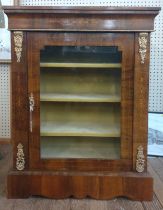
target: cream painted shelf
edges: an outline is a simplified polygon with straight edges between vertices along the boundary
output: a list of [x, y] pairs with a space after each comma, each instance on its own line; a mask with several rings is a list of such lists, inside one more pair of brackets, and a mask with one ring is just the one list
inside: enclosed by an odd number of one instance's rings
[[59, 63], [45, 62], [41, 62], [40, 65], [40, 67], [46, 67], [50, 68], [54, 67], [63, 68], [121, 68], [122, 66], [122, 64], [120, 63]]
[[50, 158], [85, 158], [106, 159], [119, 159], [120, 157], [120, 142], [119, 138], [106, 138], [92, 137], [94, 138], [88, 137], [41, 137], [41, 158], [47, 159]]
[[83, 123], [77, 122], [58, 123], [46, 122], [42, 122], [41, 125], [41, 136], [81, 136], [108, 137], [120, 137], [120, 128], [117, 124], [113, 125], [107, 126], [103, 124], [90, 123], [86, 122], [82, 124]]
[[121, 101], [120, 96], [116, 95], [108, 95], [94, 94], [90, 95], [86, 94], [59, 94], [47, 93], [43, 93], [41, 94], [40, 95], [40, 101], [46, 101], [53, 102], [51, 101], [58, 102], [119, 102]]
[[86, 103], [60, 102], [56, 103], [46, 102], [41, 102], [41, 136], [87, 136], [110, 137], [120, 137], [120, 103], [110, 103], [112, 104], [104, 103]]
[[60, 101], [91, 102], [120, 102], [121, 94], [121, 71], [112, 69], [112, 70], [103, 69], [102, 68], [100, 72], [99, 69], [88, 69], [85, 71], [79, 68], [77, 69], [69, 69], [69, 70], [61, 68], [59, 69], [56, 68], [52, 70], [50, 68], [46, 68], [41, 70], [40, 79], [40, 94], [41, 92], [40, 99], [42, 101]]

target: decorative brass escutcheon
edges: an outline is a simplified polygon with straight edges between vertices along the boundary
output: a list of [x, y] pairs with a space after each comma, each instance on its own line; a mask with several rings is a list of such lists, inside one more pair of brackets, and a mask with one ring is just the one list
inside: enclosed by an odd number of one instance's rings
[[140, 33], [139, 36], [139, 52], [141, 60], [141, 64], [144, 64], [145, 62], [145, 61], [147, 50], [148, 37], [148, 33]]
[[143, 151], [143, 147], [140, 145], [137, 149], [136, 165], [136, 171], [140, 173], [144, 171], [145, 165], [145, 157]]
[[25, 166], [25, 162], [24, 155], [23, 146], [20, 142], [17, 147], [17, 151], [16, 166], [17, 170], [21, 171], [24, 170]]
[[15, 48], [14, 48], [16, 55], [18, 64], [20, 62], [21, 58], [22, 50], [23, 36], [23, 32], [19, 31], [15, 31], [14, 34], [14, 38]]
[[30, 118], [30, 132], [32, 132], [33, 128], [33, 124], [32, 113], [34, 110], [34, 105], [35, 105], [33, 93], [31, 93], [29, 97], [29, 104]]

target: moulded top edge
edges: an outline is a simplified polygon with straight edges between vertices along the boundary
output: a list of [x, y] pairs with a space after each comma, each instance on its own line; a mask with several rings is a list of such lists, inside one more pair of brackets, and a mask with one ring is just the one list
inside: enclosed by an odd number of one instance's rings
[[74, 13], [84, 13], [89, 14], [87, 13], [98, 14], [158, 14], [161, 9], [160, 7], [97, 7], [91, 6], [93, 7], [84, 6], [80, 7], [80, 6], [69, 7], [69, 6], [64, 7], [48, 6], [3, 6], [5, 13]]

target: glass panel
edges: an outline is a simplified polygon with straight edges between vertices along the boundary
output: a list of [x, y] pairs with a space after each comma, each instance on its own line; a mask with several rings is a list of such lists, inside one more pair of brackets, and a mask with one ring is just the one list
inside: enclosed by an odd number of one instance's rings
[[55, 63], [88, 63], [92, 64], [103, 63], [107, 64], [112, 63], [119, 63], [121, 60], [121, 53], [118, 52], [118, 48], [116, 47], [108, 47], [104, 46], [104, 47], [84, 46], [46, 46], [43, 51], [42, 49], [41, 52], [41, 63], [48, 63], [46, 62]]
[[49, 158], [53, 159], [58, 158], [86, 158], [109, 159], [120, 159], [120, 134], [121, 130], [120, 126], [121, 104], [121, 52], [119, 52], [117, 47], [112, 47], [64, 46], [50, 47], [49, 46], [40, 52], [40, 123], [40, 132], [41, 158]]

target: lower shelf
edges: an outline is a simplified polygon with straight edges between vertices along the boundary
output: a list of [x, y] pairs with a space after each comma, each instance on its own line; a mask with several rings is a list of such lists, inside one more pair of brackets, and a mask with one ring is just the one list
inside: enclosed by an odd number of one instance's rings
[[8, 198], [26, 198], [35, 195], [44, 196], [50, 198], [61, 199], [70, 197], [81, 198], [85, 198], [90, 197], [96, 199], [111, 199], [115, 197], [124, 196], [129, 198], [133, 200], [146, 201], [152, 200], [153, 196], [153, 180], [151, 176], [147, 173], [125, 172], [114, 173], [94, 172], [60, 172], [32, 171], [27, 171], [21, 172], [11, 171], [8, 175], [7, 186], [8, 194]]
[[107, 159], [119, 159], [120, 157], [120, 139], [118, 138], [109, 138], [79, 137], [41, 137], [41, 158], [45, 159], [48, 158], [86, 158]]
[[50, 102], [48, 101], [59, 102], [121, 102], [120, 96], [117, 94], [99, 94], [66, 94], [60, 93], [62, 94], [52, 93], [41, 93], [40, 97], [40, 101], [45, 101]]

